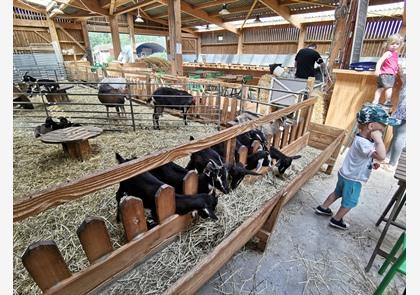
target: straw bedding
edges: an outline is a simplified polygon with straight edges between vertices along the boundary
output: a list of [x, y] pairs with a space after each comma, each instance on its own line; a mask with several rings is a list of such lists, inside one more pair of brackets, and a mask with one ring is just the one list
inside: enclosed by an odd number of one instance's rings
[[[319, 154], [319, 150], [307, 147], [302, 150], [302, 158], [293, 162], [284, 180], [267, 175], [252, 184], [243, 183], [237, 190], [220, 198], [216, 213], [219, 218], [217, 222], [196, 219], [194, 226], [186, 233], [178, 235], [177, 240], [138, 268], [129, 273], [103, 290], [103, 294], [160, 294], [208, 253], [248, 217], [259, 208]], [[14, 129], [14, 200], [17, 201], [34, 192], [116, 165], [115, 154], [116, 150], [126, 157], [134, 154], [140, 156], [163, 148], [175, 146], [188, 141], [190, 134], [199, 139], [217, 131], [213, 126], [201, 125], [201, 128], [180, 128], [160, 131], [144, 130], [125, 132], [105, 132], [98, 137], [90, 141], [93, 149], [93, 155], [89, 160], [82, 162], [66, 159], [60, 145], [47, 145], [34, 138], [31, 130]], [[14, 294], [40, 294], [41, 292], [22, 265], [21, 257], [27, 247], [33, 242], [50, 239], [56, 242], [71, 272], [77, 272], [87, 267], [88, 263], [75, 232], [86, 216], [99, 216], [103, 218], [108, 229], [114, 250], [126, 243], [122, 225], [115, 222], [116, 206], [115, 195], [118, 185], [114, 185], [76, 200], [45, 211], [37, 216], [30, 217], [14, 224]], [[189, 159], [185, 158], [176, 161], [184, 166]]]

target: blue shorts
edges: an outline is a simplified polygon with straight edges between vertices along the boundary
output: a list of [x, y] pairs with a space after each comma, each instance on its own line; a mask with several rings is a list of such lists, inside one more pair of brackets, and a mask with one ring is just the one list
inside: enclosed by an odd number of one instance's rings
[[335, 190], [334, 191], [337, 197], [342, 197], [342, 199], [341, 206], [345, 208], [353, 208], [357, 205], [361, 191], [362, 186], [361, 182], [351, 180], [344, 178], [339, 172], [338, 175], [338, 179]]

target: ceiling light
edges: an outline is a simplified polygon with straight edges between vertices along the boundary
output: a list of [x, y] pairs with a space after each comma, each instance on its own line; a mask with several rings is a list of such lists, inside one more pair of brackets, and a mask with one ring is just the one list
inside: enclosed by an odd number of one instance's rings
[[54, 8], [51, 12], [51, 14], [55, 14], [53, 15], [60, 14], [64, 14], [64, 13], [61, 9], [57, 8]]
[[260, 17], [257, 15], [254, 21], [254, 23], [261, 23]]
[[135, 20], [136, 23], [143, 23], [144, 21], [141, 17], [139, 12], [139, 8], [138, 11], [138, 13]]
[[223, 4], [222, 8], [219, 12], [220, 15], [226, 15], [230, 14], [230, 13], [227, 8], [227, 4]]

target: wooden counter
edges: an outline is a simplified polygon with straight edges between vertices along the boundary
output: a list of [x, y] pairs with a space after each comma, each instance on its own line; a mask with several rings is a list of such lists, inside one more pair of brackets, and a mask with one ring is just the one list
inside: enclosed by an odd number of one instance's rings
[[[374, 95], [377, 88], [376, 83], [376, 77], [372, 71], [365, 71], [361, 72], [352, 70], [337, 69], [332, 72], [336, 75], [336, 80], [326, 118], [325, 124], [335, 127], [344, 129], [350, 133], [353, 127], [356, 116], [356, 114], [364, 103], [373, 101]], [[399, 93], [401, 86], [401, 81], [397, 78], [392, 97], [393, 112], [396, 109], [399, 98]], [[385, 138], [385, 145], [388, 146], [392, 137], [392, 128], [387, 128], [387, 132]], [[382, 104], [384, 101], [384, 92], [380, 101]]]

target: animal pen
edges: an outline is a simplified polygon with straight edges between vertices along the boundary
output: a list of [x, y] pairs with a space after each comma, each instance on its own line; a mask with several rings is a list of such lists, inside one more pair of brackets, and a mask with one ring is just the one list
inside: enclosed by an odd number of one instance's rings
[[[231, 161], [236, 136], [250, 130], [286, 117], [295, 113], [300, 120], [295, 124], [282, 129], [278, 129], [270, 139], [269, 144], [278, 148], [286, 154], [294, 154], [308, 146], [321, 150], [318, 156], [284, 187], [280, 188], [274, 195], [236, 228], [218, 245], [213, 249], [196, 265], [177, 279], [166, 291], [167, 294], [191, 294], [197, 290], [239, 249], [254, 236], [258, 238], [260, 247], [264, 249], [281, 209], [293, 196], [299, 188], [326, 163], [326, 173], [331, 173], [345, 134], [342, 130], [309, 122], [316, 99], [312, 98], [263, 116], [257, 119], [228, 127], [215, 134], [173, 148], [169, 148], [111, 168], [93, 173], [82, 178], [33, 194], [25, 200], [14, 205], [14, 223], [34, 215], [39, 214], [50, 208], [81, 198], [87, 195], [159, 166], [178, 159], [221, 142], [225, 142], [227, 161]], [[193, 226], [193, 220], [190, 214], [180, 216], [175, 214], [174, 193], [170, 186], [163, 185], [156, 196], [159, 225], [147, 231], [142, 203], [139, 199], [125, 198], [122, 206], [123, 226], [127, 242], [116, 250], [111, 246], [106, 225], [100, 216], [88, 216], [80, 226], [77, 232], [83, 249], [90, 264], [88, 267], [75, 273], [71, 273], [54, 241], [50, 240], [39, 241], [29, 245], [21, 260], [39, 287], [45, 294], [83, 294], [102, 288], [129, 270], [144, 262], [154, 254], [158, 253], [176, 239], [178, 234], [187, 230]], [[186, 194], [190, 194], [197, 190], [196, 174], [192, 172], [186, 177], [184, 188]]]

